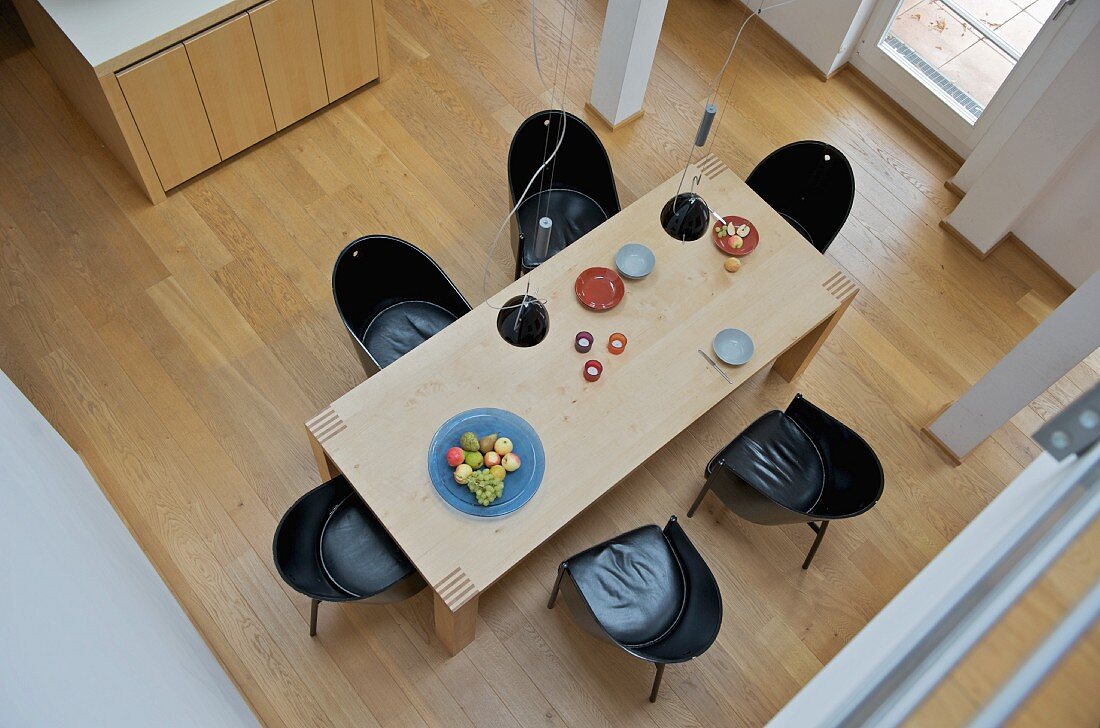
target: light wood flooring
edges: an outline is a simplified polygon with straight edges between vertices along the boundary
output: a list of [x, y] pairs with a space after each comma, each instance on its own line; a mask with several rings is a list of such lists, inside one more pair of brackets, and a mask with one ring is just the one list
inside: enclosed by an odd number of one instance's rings
[[[797, 386], [765, 372], [732, 395], [482, 597], [477, 639], [463, 654], [448, 660], [432, 635], [430, 594], [390, 607], [323, 605], [317, 639], [307, 637], [308, 601], [282, 585], [271, 562], [271, 536], [283, 509], [319, 480], [301, 423], [365, 376], [333, 309], [330, 268], [340, 247], [361, 233], [393, 233], [427, 249], [475, 303], [483, 300], [481, 272], [488, 243], [507, 206], [505, 161], [510, 135], [522, 118], [547, 104], [530, 59], [527, 5], [523, 0], [389, 0], [392, 75], [186, 184], [153, 208], [64, 101], [36, 59], [9, 6], [0, 11], [0, 366], [83, 456], [132, 532], [262, 720], [269, 726], [404, 725], [550, 726], [761, 725], [785, 703], [1038, 452], [1027, 435], [1042, 418], [1096, 380], [1096, 364], [1077, 368], [958, 467], [951, 467], [918, 431], [939, 408], [960, 394], [1065, 297], [1066, 291], [1011, 243], [980, 262], [936, 227], [958, 200], [942, 187], [958, 165], [855, 75], [846, 71], [824, 84], [801, 58], [763, 27], [751, 31], [738, 54], [739, 76], [713, 150], [743, 176], [772, 149], [799, 138], [827, 139], [849, 155], [859, 189], [851, 217], [829, 254], [863, 290]], [[738, 520], [710, 499], [686, 528], [717, 573], [726, 606], [722, 636], [702, 659], [669, 669], [659, 703], [646, 703], [650, 668], [579, 633], [563, 609], [544, 609], [558, 560], [617, 532], [687, 511], [707, 458], [760, 412], [785, 405], [798, 390], [866, 435], [883, 460], [888, 482], [881, 504], [864, 516], [832, 527], [809, 572], [798, 568], [813, 534], [805, 527], [760, 527]], [[612, 134], [601, 129], [625, 205], [681, 167], [707, 85], [743, 12], [735, 2], [671, 0], [642, 119]], [[567, 107], [583, 116], [606, 3], [581, 0]], [[541, 0], [539, 26], [549, 58], [563, 9], [550, 0]], [[507, 281], [511, 265], [503, 243], [491, 267], [490, 291]], [[1099, 712], [1095, 690], [1076, 699], [1075, 719]], [[594, 443], [601, 456], [614, 457], [616, 442]]]

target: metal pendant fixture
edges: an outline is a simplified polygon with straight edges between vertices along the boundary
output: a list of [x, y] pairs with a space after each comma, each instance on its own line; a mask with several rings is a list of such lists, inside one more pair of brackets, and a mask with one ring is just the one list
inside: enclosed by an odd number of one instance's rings
[[669, 200], [663, 207], [660, 217], [662, 226], [668, 235], [678, 240], [685, 241], [693, 241], [699, 239], [706, 231], [709, 226], [710, 210], [704, 199], [698, 194], [694, 192], [681, 192]]
[[[699, 178], [693, 179], [691, 189], [686, 192], [681, 192], [682, 187], [691, 163], [690, 153], [676, 194], [664, 205], [660, 216], [662, 227], [672, 237], [683, 242], [696, 240], [704, 235], [709, 226], [710, 208], [702, 197], [693, 190]], [[705, 144], [711, 128], [717, 108], [713, 103], [707, 103], [692, 148], [692, 154], [696, 148], [702, 148]]]
[[[718, 110], [716, 102], [722, 86], [722, 82], [743, 32], [752, 19], [766, 11], [795, 2], [800, 0], [780, 0], [765, 8], [763, 4], [766, 0], [760, 0], [756, 10], [749, 14], [738, 29], [722, 67], [710, 85], [709, 91], [695, 139], [689, 150], [683, 174], [675, 195], [664, 205], [660, 216], [662, 227], [671, 237], [683, 241], [697, 240], [705, 234], [710, 224], [711, 211], [705, 200], [694, 190], [702, 175], [694, 177], [688, 192], [682, 190], [696, 150], [702, 150], [706, 144]], [[729, 106], [736, 75], [729, 86], [723, 109]], [[710, 143], [713, 148], [713, 138]]]
[[503, 339], [511, 345], [519, 347], [531, 347], [541, 342], [549, 332], [549, 313], [544, 303], [530, 294], [523, 294], [509, 299], [498, 313], [497, 322], [498, 331]]

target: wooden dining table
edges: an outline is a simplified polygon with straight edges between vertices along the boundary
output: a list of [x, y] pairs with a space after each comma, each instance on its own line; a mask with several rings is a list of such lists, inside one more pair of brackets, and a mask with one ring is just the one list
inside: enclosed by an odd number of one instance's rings
[[[733, 274], [722, 267], [727, 256], [712, 243], [712, 228], [697, 241], [683, 242], [666, 235], [659, 221], [661, 208], [675, 192], [681, 177], [678, 173], [549, 260], [326, 407], [305, 424], [323, 478], [344, 475], [434, 591], [436, 633], [447, 650], [454, 655], [474, 639], [479, 595], [742, 383], [769, 364], [788, 381], [800, 376], [857, 292], [856, 285], [804, 239], [717, 157], [707, 156], [691, 167], [687, 179], [698, 176], [696, 189], [716, 212], [749, 218], [759, 231], [759, 245]], [[437, 493], [428, 475], [427, 452], [436, 429], [456, 413], [479, 407], [499, 407], [521, 416], [536, 429], [545, 450], [545, 472], [539, 489], [526, 506], [496, 519], [466, 515], [449, 506]], [[593, 265], [613, 268], [616, 250], [628, 242], [640, 242], [654, 251], [656, 267], [644, 280], [626, 280], [623, 300], [611, 310], [595, 312], [580, 304], [573, 289], [577, 275]], [[497, 333], [498, 308], [513, 296], [523, 294], [529, 286], [549, 310], [549, 332], [542, 342], [526, 349], [507, 344]], [[729, 383], [697, 350], [717, 360], [710, 345], [717, 331], [734, 326], [748, 333], [756, 346], [752, 359], [740, 367], [718, 364]], [[581, 330], [593, 333], [595, 344], [588, 355], [576, 352], [573, 338]], [[581, 368], [592, 357], [605, 366], [599, 381], [586, 382]], [[606, 340], [615, 331], [629, 339], [623, 354], [610, 355]]]

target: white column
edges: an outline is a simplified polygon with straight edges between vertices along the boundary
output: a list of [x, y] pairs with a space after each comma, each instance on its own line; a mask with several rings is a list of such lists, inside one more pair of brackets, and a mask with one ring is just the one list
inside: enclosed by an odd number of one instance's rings
[[[1053, 184], [1093, 130], [1100, 124], [1100, 83], [1097, 79], [1097, 70], [1100, 66], [1100, 25], [1096, 25], [1013, 132], [991, 155], [982, 143], [956, 176], [956, 183], [961, 183], [967, 193], [944, 222], [982, 253], [987, 253], [1015, 227], [1021, 216], [1049, 185]], [[976, 166], [981, 169], [976, 178], [970, 171]]]
[[606, 122], [613, 128], [640, 116], [668, 0], [609, 0], [602, 33], [600, 48], [589, 105]]
[[1100, 309], [1100, 272], [1095, 273], [970, 389], [925, 429], [954, 457], [961, 459], [1086, 357], [1100, 347], [1100, 325], [1097, 320]]

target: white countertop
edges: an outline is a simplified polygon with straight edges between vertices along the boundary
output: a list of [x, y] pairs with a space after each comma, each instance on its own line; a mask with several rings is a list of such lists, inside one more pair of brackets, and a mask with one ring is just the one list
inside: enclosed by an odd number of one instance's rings
[[258, 3], [262, 0], [36, 0], [98, 73], [112, 72], [175, 43]]

